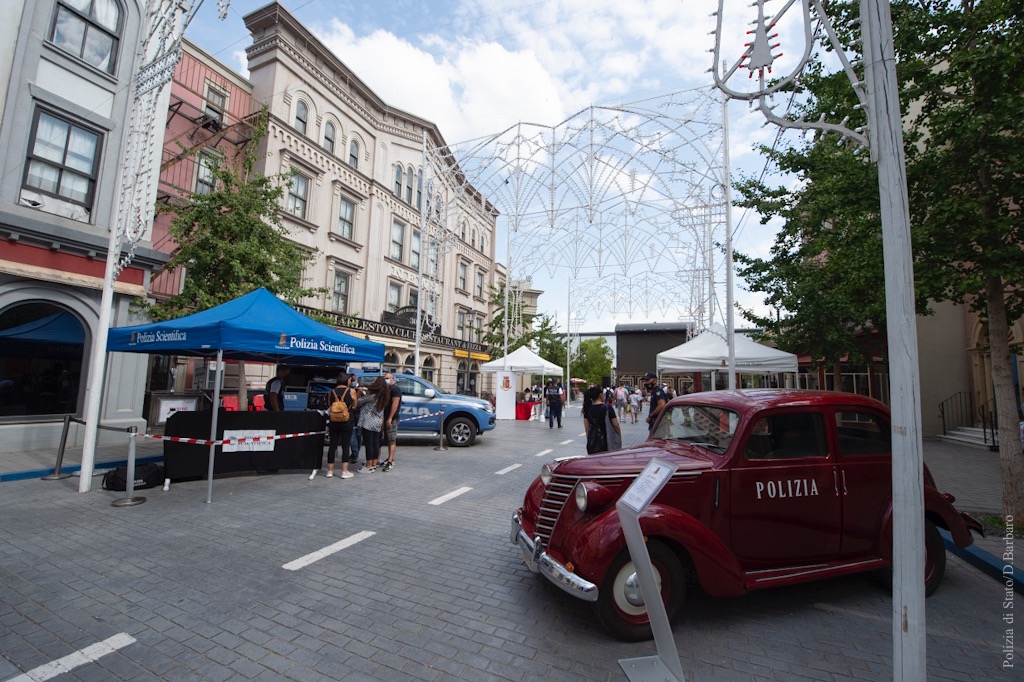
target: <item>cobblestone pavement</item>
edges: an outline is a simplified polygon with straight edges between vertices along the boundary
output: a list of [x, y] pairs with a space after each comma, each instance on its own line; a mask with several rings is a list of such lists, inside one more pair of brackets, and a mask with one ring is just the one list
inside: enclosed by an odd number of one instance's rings
[[[435, 441], [401, 442], [394, 471], [331, 479], [302, 472], [220, 478], [214, 481], [212, 504], [206, 504], [206, 481], [175, 483], [169, 491], [142, 490], [146, 503], [132, 507], [110, 506], [122, 493], [99, 491], [78, 495], [76, 478], [59, 481], [24, 480], [0, 483], [0, 681], [50, 679], [91, 681], [120, 680], [625, 680], [618, 659], [655, 654], [654, 642], [631, 644], [614, 641], [599, 628], [587, 607], [525, 569], [508, 538], [510, 516], [544, 460], [585, 450], [577, 407], [560, 431], [538, 422], [502, 422], [470, 448], [435, 451]], [[692, 593], [673, 631], [687, 680], [891, 680], [891, 599], [878, 585], [865, 577], [849, 577], [720, 600]], [[1021, 679], [1000, 667], [1005, 658], [1004, 588], [950, 554], [944, 585], [927, 603], [929, 679], [960, 680]], [[643, 424], [626, 426], [626, 444], [644, 439]], [[944, 466], [935, 473], [941, 487], [958, 487]], [[301, 559], [319, 550], [325, 556], [300, 566]]]

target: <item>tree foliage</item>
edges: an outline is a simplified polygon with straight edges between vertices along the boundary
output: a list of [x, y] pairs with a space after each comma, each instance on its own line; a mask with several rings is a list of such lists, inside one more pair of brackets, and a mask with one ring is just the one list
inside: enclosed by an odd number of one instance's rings
[[[564, 367], [565, 361], [564, 337], [555, 330], [554, 322], [549, 315], [526, 313], [521, 306], [512, 301], [509, 317], [508, 338], [507, 348], [509, 353], [522, 346], [526, 345], [536, 349], [539, 355], [549, 361]], [[498, 287], [490, 287], [489, 297], [496, 310], [486, 327], [481, 339], [488, 347], [491, 355], [499, 357], [505, 355], [505, 288], [506, 284], [502, 282]]]
[[293, 304], [303, 297], [313, 295], [323, 290], [304, 286], [302, 279], [303, 270], [315, 257], [315, 251], [310, 252], [289, 239], [289, 232], [279, 218], [283, 193], [290, 179], [289, 175], [265, 176], [254, 171], [258, 147], [267, 130], [268, 113], [265, 109], [259, 116], [254, 135], [244, 151], [239, 169], [226, 163], [213, 166], [214, 190], [204, 194], [193, 194], [182, 202], [161, 206], [160, 210], [175, 214], [168, 231], [178, 245], [163, 270], [171, 271], [181, 268], [185, 270], [182, 291], [177, 296], [145, 306], [154, 320], [171, 319], [216, 306], [263, 287]]
[[600, 385], [603, 378], [611, 376], [613, 353], [604, 338], [598, 337], [581, 341], [573, 354], [571, 372], [573, 376], [585, 379], [590, 383]]
[[[1016, 430], [1016, 401], [1010, 367], [1009, 326], [1024, 314], [1024, 248], [1020, 211], [1024, 189], [1024, 132], [1018, 122], [1024, 106], [1024, 17], [1018, 0], [895, 0], [892, 11], [903, 120], [918, 312], [926, 314], [928, 302], [952, 301], [967, 304], [987, 321], [1000, 430], [1004, 506], [1008, 513], [1024, 513], [1024, 463]], [[779, 169], [797, 177], [796, 185], [776, 187], [750, 177], [739, 184], [746, 205], [759, 209], [765, 222], [780, 218], [784, 225], [766, 260], [737, 254], [738, 270], [754, 291], [764, 293], [766, 303], [787, 312], [774, 318], [744, 314], [777, 336], [780, 347], [812, 354], [829, 363], [844, 355], [864, 358], [866, 329], [885, 331], [883, 269], [875, 167], [828, 137], [778, 150], [764, 150]], [[801, 81], [795, 93], [807, 120], [823, 114], [835, 122], [849, 115], [850, 126], [863, 125], [864, 113], [855, 109], [852, 89], [844, 73], [825, 73], [819, 62]], [[857, 2], [830, 2], [828, 11], [841, 37], [858, 38]]]

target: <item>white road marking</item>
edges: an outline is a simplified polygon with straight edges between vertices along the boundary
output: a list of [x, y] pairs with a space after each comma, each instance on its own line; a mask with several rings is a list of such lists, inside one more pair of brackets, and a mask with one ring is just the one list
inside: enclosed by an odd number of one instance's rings
[[552, 450], [550, 449], [545, 449], [535, 455], [535, 457], [540, 457], [548, 454], [552, 452]]
[[467, 492], [473, 489], [470, 487], [461, 487], [459, 489], [430, 501], [428, 504], [437, 506]]
[[374, 531], [362, 531], [338, 542], [306, 555], [283, 565], [282, 568], [286, 570], [297, 570], [346, 548], [375, 535]]
[[501, 475], [511, 472], [522, 465], [517, 463], [495, 472], [496, 475]]
[[136, 642], [135, 638], [125, 633], [120, 633], [105, 640], [79, 650], [52, 662], [45, 664], [11, 679], [7, 682], [42, 682], [71, 671], [78, 667], [95, 661], [104, 656]]
[[568, 439], [570, 440], [566, 440], [560, 443], [562, 445], [572, 444], [575, 441], [572, 439]]

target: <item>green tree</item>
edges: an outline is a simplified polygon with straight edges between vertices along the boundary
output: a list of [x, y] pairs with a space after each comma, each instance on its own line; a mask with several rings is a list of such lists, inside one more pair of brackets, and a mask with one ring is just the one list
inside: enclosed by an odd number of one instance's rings
[[611, 376], [613, 353], [604, 338], [599, 337], [582, 340], [573, 354], [571, 365], [571, 371], [574, 376], [585, 379], [590, 383], [600, 384], [602, 379]]
[[[892, 9], [904, 123], [918, 311], [926, 314], [928, 301], [953, 301], [970, 305], [987, 321], [999, 420], [1004, 510], [1009, 514], [1024, 514], [1024, 460], [1016, 430], [1016, 401], [1010, 367], [1009, 326], [1024, 314], [1024, 263], [1020, 217], [1024, 188], [1024, 138], [1018, 118], [1024, 104], [1024, 19], [1017, 1], [897, 0]], [[767, 303], [787, 311], [773, 320], [747, 315], [779, 336], [781, 347], [811, 352], [829, 362], [846, 353], [862, 356], [867, 330], [885, 331], [883, 274], [876, 171], [867, 161], [836, 145], [834, 136], [769, 153], [781, 170], [796, 174], [800, 182], [792, 187], [773, 187], [749, 178], [740, 185], [746, 204], [785, 222], [768, 259], [736, 257], [751, 289], [765, 294]], [[824, 113], [831, 121], [850, 116], [850, 126], [863, 124], [863, 113], [853, 108], [853, 94], [844, 74], [828, 74], [818, 64], [802, 81], [797, 94], [807, 99], [801, 112], [807, 120]], [[857, 37], [856, 2], [831, 2], [828, 10], [841, 36]]]
[[[550, 316], [542, 314], [527, 314], [513, 296], [510, 305], [507, 348], [509, 353], [522, 346], [526, 345], [537, 349], [540, 356], [563, 367], [565, 354], [563, 338], [555, 331], [554, 323]], [[487, 345], [491, 356], [502, 357], [505, 353], [505, 283], [503, 282], [497, 287], [490, 287], [489, 292], [490, 302], [496, 307], [496, 311], [485, 328], [480, 341]], [[557, 348], [560, 342], [563, 346], [560, 357]], [[556, 357], [562, 358], [557, 362]]]
[[178, 245], [163, 269], [169, 271], [183, 268], [186, 274], [181, 292], [171, 298], [144, 306], [154, 320], [171, 319], [213, 307], [263, 287], [293, 304], [303, 297], [313, 295], [323, 290], [303, 286], [302, 277], [303, 268], [314, 260], [316, 255], [289, 239], [289, 231], [281, 222], [279, 215], [284, 188], [291, 179], [288, 175], [266, 176], [254, 172], [260, 142], [266, 133], [268, 114], [265, 108], [259, 115], [253, 138], [244, 149], [239, 169], [227, 164], [215, 165], [212, 170], [214, 189], [208, 193], [192, 195], [182, 202], [164, 206], [160, 210], [175, 214], [168, 231]]

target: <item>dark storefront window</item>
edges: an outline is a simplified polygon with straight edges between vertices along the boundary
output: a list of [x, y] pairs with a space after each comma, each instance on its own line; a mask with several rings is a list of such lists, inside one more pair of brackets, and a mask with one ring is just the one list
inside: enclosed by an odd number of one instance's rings
[[34, 302], [10, 307], [0, 313], [0, 418], [77, 413], [79, 409], [80, 380], [83, 362], [85, 332], [82, 324], [76, 316], [64, 309], [50, 304]]

